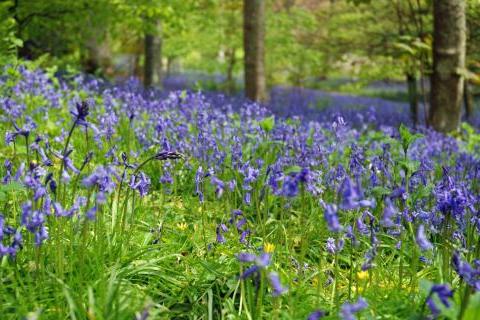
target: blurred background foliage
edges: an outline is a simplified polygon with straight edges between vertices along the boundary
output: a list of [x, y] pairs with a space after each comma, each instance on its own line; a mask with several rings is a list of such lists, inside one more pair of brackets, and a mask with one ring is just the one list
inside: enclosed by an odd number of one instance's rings
[[[158, 85], [164, 76], [174, 74], [210, 74], [211, 78], [203, 79], [203, 88], [233, 91], [241, 88], [243, 72], [242, 21], [242, 0], [236, 0], [39, 0], [11, 0], [0, 3], [1, 64], [14, 63], [18, 58], [36, 60], [43, 67], [56, 66], [59, 70], [83, 71], [111, 79], [135, 76], [141, 79], [144, 60], [144, 37], [146, 33], [154, 35], [157, 57], [155, 80]], [[378, 95], [378, 91], [386, 92], [375, 87], [375, 81], [382, 80], [404, 81], [407, 74], [420, 79], [428, 77], [431, 66], [432, 21], [432, 0], [267, 0], [266, 33], [266, 75], [268, 85], [289, 85]], [[467, 23], [469, 28], [468, 41], [468, 74], [473, 84], [479, 83], [480, 59], [480, 0], [468, 0]]]

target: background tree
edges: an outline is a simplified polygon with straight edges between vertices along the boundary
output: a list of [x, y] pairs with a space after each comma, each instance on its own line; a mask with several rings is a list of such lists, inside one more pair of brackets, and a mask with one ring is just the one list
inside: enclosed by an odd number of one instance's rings
[[465, 119], [469, 121], [474, 112], [474, 107], [473, 90], [475, 85], [480, 85], [480, 2], [476, 1], [467, 1], [467, 50], [466, 65], [469, 71], [468, 74], [469, 76], [464, 79], [464, 93]]
[[244, 69], [245, 93], [247, 97], [255, 101], [264, 101], [267, 97], [265, 75], [265, 48], [264, 44], [265, 32], [265, 0], [244, 0], [244, 26], [243, 30], [244, 42]]
[[462, 72], [465, 68], [466, 40], [466, 20], [465, 11], [466, 5], [464, 0], [437, 0], [433, 2], [434, 27], [433, 50], [433, 66], [431, 96], [431, 108], [429, 118], [430, 123], [436, 130], [444, 132], [450, 132], [458, 129], [460, 123], [461, 113], [461, 106], [463, 91], [463, 79]]

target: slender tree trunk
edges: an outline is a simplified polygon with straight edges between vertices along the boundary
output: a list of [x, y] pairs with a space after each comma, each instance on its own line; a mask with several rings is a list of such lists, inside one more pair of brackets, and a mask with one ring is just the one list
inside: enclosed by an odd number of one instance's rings
[[463, 79], [458, 70], [465, 68], [466, 32], [465, 0], [433, 0], [434, 14], [433, 68], [431, 94], [431, 108], [429, 117], [429, 121], [433, 128], [439, 131], [446, 132], [457, 130], [459, 126], [461, 117], [461, 106], [463, 90]]
[[407, 73], [406, 78], [407, 78], [408, 92], [408, 96], [410, 108], [411, 120], [415, 127], [418, 125], [418, 100], [417, 83], [417, 79], [415, 75], [410, 73]]
[[147, 88], [151, 86], [153, 82], [153, 78], [155, 67], [155, 39], [154, 35], [150, 33], [146, 33], [144, 37], [144, 78], [143, 76], [144, 87]]
[[162, 56], [163, 42], [161, 30], [161, 26], [159, 23], [159, 29], [158, 27], [159, 34], [155, 39], [155, 47], [156, 55], [155, 60], [157, 63], [156, 69], [155, 67], [157, 78], [156, 82], [160, 88], [161, 87], [162, 87], [163, 74], [162, 65]]
[[244, 67], [245, 93], [247, 97], [255, 101], [265, 101], [267, 98], [266, 88], [264, 59], [265, 51], [264, 43], [265, 31], [265, 0], [244, 0]]
[[87, 39], [85, 46], [85, 54], [83, 58], [83, 68], [84, 72], [91, 74], [95, 74], [99, 70], [101, 66], [100, 59], [100, 50], [98, 41], [95, 36], [92, 36]]
[[473, 99], [472, 94], [470, 90], [469, 84], [467, 80], [464, 80], [464, 90], [463, 94], [465, 109], [465, 118], [468, 122], [470, 120], [472, 115], [473, 115]]
[[137, 52], [134, 54], [133, 63], [133, 76], [137, 78], [141, 78], [142, 76], [142, 72], [140, 64], [140, 59], [141, 53]]
[[235, 84], [233, 74], [234, 69], [236, 62], [236, 52], [235, 48], [228, 48], [227, 51], [228, 62], [227, 71], [227, 77], [226, 82], [227, 80], [227, 90], [229, 93], [233, 93], [235, 89]]
[[174, 57], [168, 56], [167, 55], [166, 70], [166, 77], [172, 76], [171, 75], [173, 71], [172, 68], [173, 70]]

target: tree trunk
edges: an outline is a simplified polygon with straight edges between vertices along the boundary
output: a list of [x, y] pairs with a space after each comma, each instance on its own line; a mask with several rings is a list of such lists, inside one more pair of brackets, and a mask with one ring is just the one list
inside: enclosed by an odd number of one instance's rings
[[464, 90], [463, 94], [465, 109], [465, 118], [468, 122], [470, 120], [472, 115], [473, 115], [473, 99], [472, 94], [470, 90], [468, 81], [466, 80], [464, 80]]
[[143, 76], [144, 87], [147, 88], [151, 86], [153, 82], [153, 78], [155, 67], [155, 39], [154, 35], [150, 33], [146, 33], [144, 37], [144, 78]]
[[463, 90], [463, 79], [458, 70], [465, 68], [466, 32], [465, 0], [433, 0], [434, 14], [433, 66], [431, 94], [431, 108], [429, 117], [429, 121], [433, 128], [442, 132], [447, 132], [458, 130], [461, 117], [461, 105]]
[[168, 57], [167, 55], [166, 73], [166, 77], [167, 77], [171, 76], [172, 72], [172, 67], [174, 60], [174, 58], [172, 57]]
[[244, 69], [245, 93], [247, 97], [255, 101], [265, 101], [267, 97], [266, 91], [264, 58], [265, 52], [264, 42], [265, 32], [265, 0], [244, 0]]
[[411, 119], [414, 126], [416, 127], [418, 124], [418, 102], [417, 83], [417, 79], [415, 75], [413, 74], [407, 73], [408, 96], [410, 108]]
[[157, 78], [156, 82], [160, 88], [163, 86], [162, 82], [163, 78], [162, 61], [162, 55], [163, 43], [161, 31], [161, 26], [159, 26], [159, 34], [155, 39], [155, 48], [156, 54], [155, 61], [157, 62], [156, 71]]
[[100, 58], [100, 50], [98, 41], [95, 36], [92, 36], [87, 39], [85, 46], [86, 50], [85, 51], [85, 55], [82, 62], [84, 72], [91, 74], [96, 74], [101, 67]]
[[227, 77], [226, 81], [227, 87], [227, 92], [232, 93], [234, 92], [235, 88], [235, 83], [233, 75], [234, 68], [236, 63], [236, 54], [235, 56], [236, 51], [235, 48], [228, 48], [227, 51], [228, 64], [227, 67]]

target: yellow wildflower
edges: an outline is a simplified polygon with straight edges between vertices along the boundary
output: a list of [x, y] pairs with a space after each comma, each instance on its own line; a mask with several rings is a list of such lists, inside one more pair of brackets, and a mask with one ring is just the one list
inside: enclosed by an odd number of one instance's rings
[[180, 231], [185, 231], [188, 227], [187, 223], [183, 222], [182, 223], [178, 223], [177, 225], [178, 229], [182, 230]]
[[266, 242], [264, 245], [264, 252], [267, 253], [273, 253], [275, 249], [275, 245], [271, 243]]
[[357, 278], [361, 280], [363, 280], [367, 278], [368, 276], [368, 272], [366, 271], [362, 271], [357, 273]]

